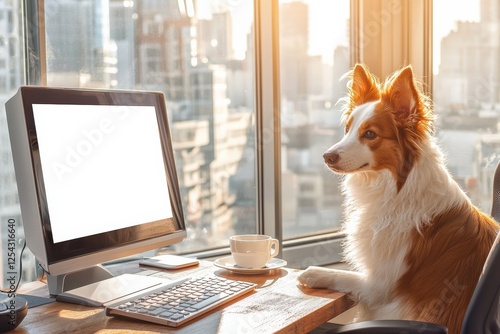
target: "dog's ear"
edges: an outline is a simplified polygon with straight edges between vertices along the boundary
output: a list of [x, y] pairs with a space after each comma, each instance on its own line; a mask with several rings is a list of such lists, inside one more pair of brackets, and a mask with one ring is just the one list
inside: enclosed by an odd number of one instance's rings
[[356, 106], [372, 101], [376, 101], [380, 99], [380, 92], [378, 84], [375, 77], [371, 74], [370, 74], [365, 66], [358, 63], [353, 69], [351, 73], [352, 78], [350, 82], [349, 90], [350, 94], [350, 105], [351, 109]]
[[385, 83], [381, 99], [388, 103], [392, 106], [394, 115], [399, 128], [398, 135], [398, 140], [403, 147], [405, 147], [404, 151], [403, 161], [397, 173], [397, 189], [400, 190], [404, 184], [418, 155], [419, 149], [419, 139], [431, 134], [433, 130], [433, 116], [425, 95], [419, 93], [413, 74], [412, 68], [409, 66], [396, 73]]
[[398, 72], [396, 72], [392, 79], [389, 80], [389, 86], [386, 90], [390, 103], [394, 107], [397, 118], [404, 120], [409, 120], [418, 114], [419, 110], [418, 106], [419, 96], [418, 90], [415, 83], [411, 66], [408, 66]]

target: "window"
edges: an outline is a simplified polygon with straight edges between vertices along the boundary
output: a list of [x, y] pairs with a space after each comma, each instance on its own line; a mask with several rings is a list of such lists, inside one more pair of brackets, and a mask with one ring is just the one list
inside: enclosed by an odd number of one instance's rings
[[[2, 287], [10, 286], [8, 271], [8, 246], [13, 247], [8, 242], [8, 225], [13, 223], [16, 241], [24, 239], [21, 221], [20, 209], [18, 201], [13, 162], [10, 147], [10, 141], [6, 121], [6, 117], [3, 107], [6, 102], [23, 82], [23, 59], [21, 29], [21, 18], [17, 1], [2, 1], [0, 8], [0, 50], [0, 103], [1, 107], [0, 118], [0, 246], [2, 250], [0, 260], [1, 267], [0, 276], [0, 283]], [[23, 267], [32, 269], [23, 273], [23, 280], [28, 281], [35, 280], [34, 261], [26, 252], [22, 260]], [[13, 272], [18, 273], [20, 261], [19, 255], [23, 244], [15, 242], [15, 248], [16, 254]], [[19, 275], [15, 274], [18, 280]]]
[[[357, 60], [367, 63], [377, 75], [383, 77], [409, 62], [433, 94], [439, 116], [438, 137], [448, 156], [449, 168], [474, 202], [487, 211], [490, 205], [492, 172], [499, 158], [500, 147], [497, 128], [499, 110], [498, 45], [497, 12], [494, 0], [475, 0], [464, 5], [447, 0], [431, 1], [380, 0], [376, 1], [340, 0], [204, 1], [151, 0], [135, 1], [45, 0], [41, 25], [34, 19], [38, 11], [32, 2], [4, 1], [0, 16], [0, 47], [1, 58], [0, 91], [4, 103], [21, 84], [44, 84], [56, 86], [158, 90], [166, 95], [189, 238], [173, 250], [180, 252], [225, 251], [228, 236], [235, 233], [266, 233], [282, 239], [284, 257], [292, 268], [340, 260], [341, 241], [337, 232], [342, 218], [339, 179], [323, 167], [322, 153], [341, 138], [339, 100], [345, 93], [346, 80], [339, 80]], [[21, 222], [4, 113], [0, 114], [0, 158], [0, 214], [1, 223], [11, 219]], [[29, 256], [23, 262], [24, 280], [35, 280], [34, 260]], [[26, 37], [20, 34], [23, 23], [29, 27]], [[5, 235], [4, 225], [0, 225], [3, 244]], [[22, 239], [22, 229], [19, 225], [18, 238]]]
[[[252, 69], [255, 55], [246, 42], [252, 36], [253, 8], [249, 2], [149, 0], [143, 1], [120, 1], [45, 0], [45, 8], [60, 8], [65, 14], [46, 19], [47, 86], [62, 86], [137, 89], [161, 91], [166, 95], [182, 196], [187, 219], [188, 240], [174, 247], [176, 251], [190, 252], [226, 246], [229, 235], [241, 232], [240, 226], [246, 226], [245, 231], [256, 232], [255, 160], [254, 123], [255, 113], [251, 100], [254, 95]], [[75, 39], [77, 30], [85, 35], [83, 39]], [[239, 85], [228, 85], [236, 76]], [[253, 196], [241, 196], [250, 192]], [[237, 192], [241, 188], [245, 191]]]
[[448, 167], [457, 181], [467, 193], [474, 204], [487, 212], [491, 209], [492, 189], [492, 175], [500, 157], [500, 135], [498, 131], [498, 123], [500, 112], [499, 78], [500, 31], [498, 27], [500, 20], [497, 1], [475, 0], [467, 2], [467, 5], [457, 6], [451, 1], [434, 1], [434, 85], [433, 96], [436, 112], [440, 117], [438, 137], [447, 156]]
[[336, 101], [346, 93], [346, 81], [339, 80], [350, 68], [348, 25], [349, 19], [350, 2], [346, 0], [332, 1], [280, 1], [280, 30], [281, 146], [281, 184], [283, 237], [289, 239], [322, 233], [326, 230], [335, 231], [340, 227], [342, 211], [338, 185], [339, 179], [324, 167], [322, 154], [342, 137], [343, 131], [340, 125], [341, 110]]
[[[174, 141], [174, 146], [189, 239], [175, 247], [176, 252], [189, 252], [204, 251], [228, 246], [228, 237], [235, 233], [257, 233], [256, 153], [254, 100], [255, 96], [253, 29], [253, 2], [209, 1], [147, 0], [141, 1], [45, 0], [43, 9], [37, 9], [35, 2], [23, 2], [28, 7], [23, 21], [29, 25], [27, 40], [35, 41], [27, 53], [31, 52], [32, 57], [28, 57], [29, 73], [23, 73], [23, 39], [21, 35], [21, 17], [10, 15], [21, 11], [11, 6], [18, 1], [5, 1], [0, 22], [0, 39], [9, 42], [0, 46], [0, 53], [6, 57], [6, 68], [17, 69], [14, 82], [7, 71], [0, 74], [2, 101], [6, 101], [27, 76], [28, 83], [67, 87], [133, 89], [161, 91], [165, 93]], [[0, 184], [0, 217], [2, 222], [12, 219], [21, 224], [20, 210], [17, 199], [13, 201], [11, 194], [16, 194], [14, 181]], [[9, 179], [14, 173], [6, 127], [5, 114], [0, 114], [1, 132], [0, 155], [9, 154], [7, 161], [1, 160], [0, 179]], [[22, 280], [35, 280], [35, 265], [32, 258], [30, 263], [24, 262], [25, 273]], [[44, 22], [33, 20], [29, 13], [40, 14]], [[3, 229], [1, 233], [3, 241], [7, 235]], [[4, 287], [8, 283], [2, 273]], [[22, 239], [20, 227], [18, 238]]]

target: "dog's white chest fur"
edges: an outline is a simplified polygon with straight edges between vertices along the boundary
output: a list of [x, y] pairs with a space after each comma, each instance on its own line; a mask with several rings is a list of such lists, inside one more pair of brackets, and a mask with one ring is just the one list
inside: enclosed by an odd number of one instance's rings
[[[345, 233], [344, 252], [346, 262], [350, 264], [353, 271], [334, 270], [316, 267], [310, 268], [299, 277], [300, 282], [311, 287], [325, 287], [348, 293], [358, 300], [363, 309], [363, 318], [374, 319], [403, 318], [405, 311], [394, 297], [393, 292], [398, 281], [407, 269], [405, 258], [411, 243], [411, 234], [415, 229], [419, 229], [437, 213], [463, 200], [463, 193], [450, 179], [444, 168], [436, 168], [431, 166], [443, 166], [435, 162], [443, 160], [439, 151], [433, 144], [427, 147], [429, 154], [422, 158], [409, 175], [404, 187], [398, 194], [396, 184], [391, 173], [383, 170], [370, 175], [362, 173], [348, 175], [343, 182], [343, 190], [345, 198], [345, 221], [343, 227]], [[447, 195], [443, 200], [442, 191], [443, 185], [447, 190]]]

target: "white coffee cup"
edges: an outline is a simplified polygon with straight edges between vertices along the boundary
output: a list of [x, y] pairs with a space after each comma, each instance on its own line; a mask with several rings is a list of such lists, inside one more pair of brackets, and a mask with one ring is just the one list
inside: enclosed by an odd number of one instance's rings
[[233, 259], [236, 265], [243, 268], [262, 268], [266, 266], [266, 263], [272, 258], [279, 254], [279, 244], [278, 240], [266, 235], [252, 234], [246, 234], [244, 235], [235, 235], [230, 237], [230, 247]]

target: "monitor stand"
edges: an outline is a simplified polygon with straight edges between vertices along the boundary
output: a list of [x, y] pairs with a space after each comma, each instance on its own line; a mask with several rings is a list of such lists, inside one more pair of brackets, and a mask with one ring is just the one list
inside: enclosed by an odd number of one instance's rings
[[56, 296], [66, 291], [75, 289], [85, 285], [101, 281], [115, 276], [109, 271], [101, 265], [97, 265], [75, 272], [66, 274], [58, 275], [52, 276], [54, 275], [47, 274], [47, 283], [50, 296]]
[[113, 276], [110, 272], [101, 265], [97, 265], [84, 270], [68, 274], [55, 276], [47, 274], [47, 280], [50, 296], [56, 296], [56, 301], [66, 302], [90, 306], [106, 306], [122, 300], [126, 297], [130, 297], [165, 284], [165, 280], [157, 277], [134, 274], [125, 274], [117, 276]]

